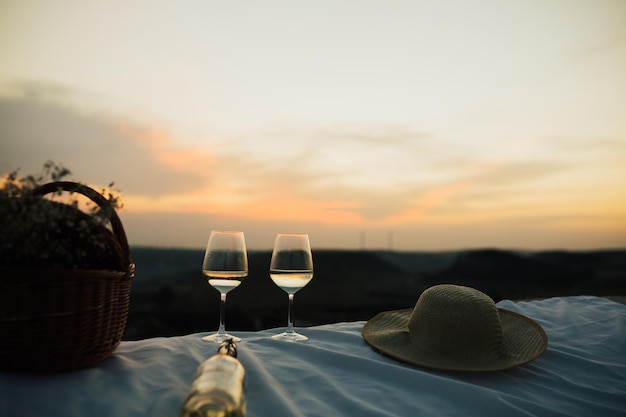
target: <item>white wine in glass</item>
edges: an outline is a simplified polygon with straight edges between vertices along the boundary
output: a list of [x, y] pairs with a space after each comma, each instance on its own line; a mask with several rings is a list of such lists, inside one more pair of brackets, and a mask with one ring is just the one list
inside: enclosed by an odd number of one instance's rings
[[285, 332], [272, 336], [276, 339], [295, 342], [308, 340], [308, 337], [295, 332], [291, 312], [295, 293], [309, 283], [313, 277], [313, 263], [308, 234], [278, 234], [276, 238], [270, 264], [270, 276], [274, 283], [288, 294], [289, 301], [288, 312], [288, 326]]
[[212, 231], [209, 238], [202, 268], [203, 274], [207, 277], [209, 284], [220, 292], [220, 323], [217, 333], [202, 338], [202, 340], [219, 343], [227, 339], [231, 339], [236, 342], [242, 340], [225, 332], [225, 311], [226, 297], [228, 292], [240, 285], [241, 281], [248, 275], [248, 262], [244, 236], [243, 232], [235, 231]]

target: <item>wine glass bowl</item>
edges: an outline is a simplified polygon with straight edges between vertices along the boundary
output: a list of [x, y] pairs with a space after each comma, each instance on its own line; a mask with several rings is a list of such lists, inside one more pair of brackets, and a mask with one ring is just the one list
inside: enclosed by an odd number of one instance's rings
[[224, 322], [226, 297], [228, 292], [240, 285], [242, 280], [248, 275], [248, 262], [244, 234], [238, 231], [211, 231], [204, 258], [202, 270], [207, 279], [209, 284], [220, 292], [220, 324], [217, 332], [208, 336], [202, 337], [202, 340], [219, 343], [227, 339], [232, 339], [239, 342], [241, 339], [226, 333]]
[[289, 301], [288, 316], [288, 326], [285, 332], [272, 336], [273, 338], [288, 341], [303, 341], [309, 338], [294, 331], [291, 311], [295, 293], [309, 283], [313, 277], [313, 263], [308, 234], [278, 234], [275, 241], [270, 266], [270, 277], [274, 283], [288, 294]]

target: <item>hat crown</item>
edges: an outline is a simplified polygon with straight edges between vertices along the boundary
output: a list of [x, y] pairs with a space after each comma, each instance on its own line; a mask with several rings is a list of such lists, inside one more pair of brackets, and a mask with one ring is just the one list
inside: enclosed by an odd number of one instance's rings
[[503, 339], [502, 325], [498, 311], [493, 300], [485, 294], [475, 289], [456, 285], [443, 284], [431, 287], [424, 291], [418, 300], [412, 312], [408, 323], [409, 337], [412, 343], [418, 345], [423, 349], [452, 356], [479, 359], [494, 356], [499, 354]]

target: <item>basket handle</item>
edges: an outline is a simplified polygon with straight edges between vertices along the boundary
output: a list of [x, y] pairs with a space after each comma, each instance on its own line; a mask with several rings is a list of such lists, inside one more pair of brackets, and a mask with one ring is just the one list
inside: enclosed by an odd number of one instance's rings
[[[36, 188], [33, 192], [36, 195], [42, 195], [61, 191], [76, 192], [87, 197], [102, 208], [110, 206], [109, 201], [97, 191], [85, 185], [79, 183], [68, 181], [57, 181], [44, 184]], [[122, 251], [121, 254], [124, 268], [129, 268], [131, 263], [129, 247], [127, 237], [122, 224], [115, 210], [111, 210], [111, 214], [109, 218], [114, 236]]]

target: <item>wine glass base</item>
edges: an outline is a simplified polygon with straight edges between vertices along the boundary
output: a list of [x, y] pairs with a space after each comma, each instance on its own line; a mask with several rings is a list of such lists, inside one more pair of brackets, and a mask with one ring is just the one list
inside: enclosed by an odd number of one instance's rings
[[226, 340], [232, 339], [234, 343], [235, 342], [240, 342], [242, 339], [238, 337], [230, 335], [231, 334], [225, 333], [215, 333], [210, 335], [202, 337], [201, 340], [209, 342], [211, 342], [219, 344]]
[[282, 332], [284, 333], [277, 334], [272, 336], [272, 339], [280, 340], [284, 341], [293, 342], [305, 341], [308, 340], [308, 337], [298, 333], [294, 332]]

